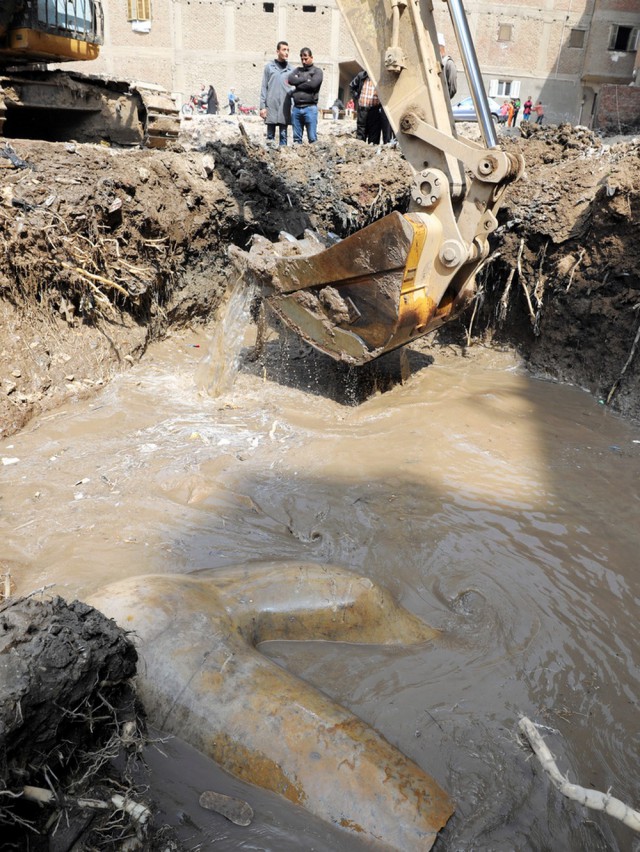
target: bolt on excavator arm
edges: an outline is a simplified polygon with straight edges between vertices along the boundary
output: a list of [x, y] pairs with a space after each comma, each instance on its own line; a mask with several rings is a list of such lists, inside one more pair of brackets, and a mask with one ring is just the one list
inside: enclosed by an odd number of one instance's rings
[[337, 0], [403, 153], [413, 172], [410, 207], [406, 214], [393, 213], [328, 248], [310, 233], [301, 241], [284, 234], [275, 245], [258, 237], [248, 253], [233, 251], [249, 281], [258, 285], [272, 310], [305, 341], [336, 359], [360, 366], [427, 333], [460, 313], [474, 294], [476, 270], [489, 251], [488, 237], [497, 226], [496, 213], [505, 187], [523, 172], [522, 156], [505, 153], [497, 146], [494, 128], [461, 0], [446, 0], [484, 139], [483, 145], [458, 137], [444, 80], [431, 0]]

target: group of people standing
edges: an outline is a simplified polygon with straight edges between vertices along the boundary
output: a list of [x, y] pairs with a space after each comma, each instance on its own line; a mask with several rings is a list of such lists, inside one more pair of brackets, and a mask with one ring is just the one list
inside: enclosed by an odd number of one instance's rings
[[[303, 143], [305, 129], [309, 143], [317, 142], [318, 107], [319, 95], [323, 80], [323, 71], [315, 65], [311, 48], [303, 47], [300, 51], [300, 66], [294, 68], [289, 61], [290, 48], [287, 41], [279, 40], [276, 46], [276, 56], [265, 65], [260, 93], [259, 114], [265, 122], [267, 131], [267, 143], [275, 144], [277, 131], [279, 146], [286, 146], [288, 139], [288, 126], [292, 124], [294, 144]], [[393, 131], [380, 101], [374, 82], [370, 79], [366, 70], [362, 70], [352, 80], [349, 87], [352, 99], [346, 106], [356, 111], [356, 138], [372, 144], [389, 143], [394, 137]], [[438, 37], [443, 75], [449, 96], [453, 97], [457, 87], [457, 70], [450, 56], [446, 54], [444, 38], [439, 32]], [[208, 104], [207, 112], [218, 112], [218, 100], [211, 85], [207, 93], [201, 93], [201, 101]], [[232, 88], [228, 96], [230, 114], [234, 114], [238, 99]], [[335, 119], [344, 108], [342, 102], [337, 98], [331, 106]]]
[[323, 80], [323, 71], [315, 65], [311, 48], [303, 47], [300, 52], [301, 65], [295, 69], [289, 62], [289, 44], [281, 39], [276, 46], [276, 57], [265, 65], [260, 95], [260, 115], [266, 123], [267, 133], [267, 142], [274, 142], [277, 129], [279, 145], [287, 145], [287, 128], [290, 123], [293, 129], [293, 144], [302, 143], [305, 129], [309, 143], [317, 142], [318, 103], [320, 90]]
[[509, 127], [515, 127], [521, 105], [523, 109], [522, 121], [530, 121], [532, 114], [536, 114], [535, 124], [542, 124], [544, 117], [544, 108], [540, 100], [534, 105], [530, 95], [523, 105], [518, 97], [503, 102], [500, 111], [500, 123], [504, 123]]

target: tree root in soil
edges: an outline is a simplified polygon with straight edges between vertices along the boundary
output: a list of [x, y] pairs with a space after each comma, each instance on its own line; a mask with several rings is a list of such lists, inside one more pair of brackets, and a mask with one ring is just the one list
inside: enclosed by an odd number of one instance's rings
[[[97, 610], [76, 601], [70, 604], [58, 597], [43, 599], [32, 595], [0, 604], [0, 829], [4, 849], [24, 849], [27, 836], [29, 850], [69, 850], [80, 836], [90, 839], [90, 848], [143, 848], [149, 831], [151, 811], [141, 800], [143, 793], [133, 783], [133, 774], [148, 739], [143, 715], [131, 682], [136, 669], [137, 654], [126, 634]], [[123, 768], [115, 769], [116, 759]]]

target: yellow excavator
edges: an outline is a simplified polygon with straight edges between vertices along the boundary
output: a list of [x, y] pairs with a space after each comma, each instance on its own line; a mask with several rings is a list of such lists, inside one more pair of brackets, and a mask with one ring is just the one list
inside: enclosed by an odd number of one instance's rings
[[431, 0], [337, 0], [354, 40], [413, 175], [408, 213], [394, 212], [328, 248], [311, 232], [298, 240], [284, 233], [276, 244], [255, 236], [249, 252], [231, 251], [247, 281], [259, 287], [267, 304], [284, 323], [312, 346], [338, 360], [359, 366], [430, 332], [459, 314], [475, 294], [475, 273], [489, 251], [488, 237], [497, 226], [496, 213], [506, 186], [524, 172], [523, 158], [500, 150], [462, 0], [446, 0], [481, 130], [483, 145], [457, 136], [442, 66]]
[[90, 61], [97, 58], [103, 39], [103, 12], [101, 0], [0, 0], [0, 136], [65, 141], [94, 142], [102, 140], [121, 145], [146, 145], [150, 147], [165, 147], [179, 135], [179, 115], [172, 97], [157, 87], [136, 85], [123, 81], [58, 70], [47, 70], [47, 65], [75, 61]]

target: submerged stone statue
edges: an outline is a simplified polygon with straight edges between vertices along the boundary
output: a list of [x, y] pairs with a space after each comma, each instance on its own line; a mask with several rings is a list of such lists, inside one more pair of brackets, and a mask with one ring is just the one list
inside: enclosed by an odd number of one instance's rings
[[283, 670], [255, 648], [261, 642], [278, 639], [316, 640], [384, 644], [415, 644], [431, 641], [437, 632], [396, 604], [386, 591], [364, 577], [337, 567], [306, 564], [256, 563], [248, 566], [201, 571], [183, 576], [139, 576], [107, 586], [90, 601], [133, 635], [140, 657], [138, 688], [150, 719], [159, 728], [184, 739], [236, 777], [279, 793], [317, 816], [388, 849], [429, 849], [453, 811], [451, 800], [435, 781], [369, 726], [305, 682]]

